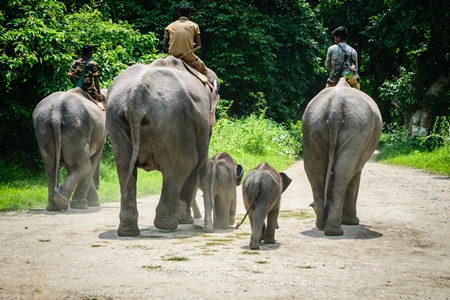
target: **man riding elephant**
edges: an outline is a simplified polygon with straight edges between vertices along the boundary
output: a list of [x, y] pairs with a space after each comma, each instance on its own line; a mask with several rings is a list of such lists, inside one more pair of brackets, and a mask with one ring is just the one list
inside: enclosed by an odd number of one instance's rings
[[105, 95], [102, 94], [100, 89], [99, 80], [101, 73], [98, 65], [92, 58], [94, 46], [87, 44], [82, 47], [82, 57], [74, 62], [68, 74], [70, 79], [73, 84], [72, 88], [79, 87], [89, 94], [97, 105], [104, 110], [104, 105]]
[[165, 28], [164, 33], [163, 47], [169, 50], [169, 54], [182, 60], [205, 76], [207, 76], [207, 69], [203, 61], [199, 57], [194, 54], [194, 45], [198, 49], [201, 45], [200, 30], [198, 24], [190, 20], [192, 13], [190, 6], [186, 4], [182, 4], [179, 8], [179, 20], [172, 23]]

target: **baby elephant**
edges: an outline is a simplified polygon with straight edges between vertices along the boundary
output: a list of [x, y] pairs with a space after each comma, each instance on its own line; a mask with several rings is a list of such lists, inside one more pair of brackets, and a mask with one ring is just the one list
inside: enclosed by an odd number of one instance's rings
[[[245, 207], [247, 211], [242, 221], [236, 226], [236, 230], [242, 224], [248, 213], [252, 230], [250, 242], [250, 248], [255, 250], [260, 249], [260, 241], [264, 240], [265, 244], [275, 244], [275, 230], [278, 226], [277, 222], [280, 206], [281, 195], [290, 184], [292, 180], [284, 173], [279, 173], [270, 165], [266, 163], [262, 163], [250, 172], [245, 179], [243, 185], [243, 199]], [[264, 222], [267, 216], [267, 229]]]
[[[204, 220], [205, 224], [204, 231], [208, 233], [214, 232], [214, 228], [226, 229], [235, 223], [236, 205], [236, 188], [241, 182], [243, 175], [243, 167], [236, 164], [231, 156], [225, 152], [221, 152], [208, 160], [201, 181], [204, 198], [205, 214]], [[214, 225], [212, 218], [212, 209], [214, 212]]]

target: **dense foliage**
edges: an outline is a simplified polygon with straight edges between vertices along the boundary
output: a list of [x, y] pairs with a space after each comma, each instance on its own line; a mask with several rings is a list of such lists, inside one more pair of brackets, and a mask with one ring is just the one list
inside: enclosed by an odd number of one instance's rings
[[128, 66], [137, 62], [147, 63], [156, 58], [156, 37], [151, 33], [142, 35], [126, 22], [113, 23], [105, 18], [99, 11], [84, 7], [73, 14], [67, 16], [65, 7], [61, 2], [52, 0], [38, 1], [27, 0], [25, 1], [8, 1], [8, 5], [0, 11], [0, 100], [0, 140], [9, 142], [3, 144], [0, 150], [1, 157], [6, 158], [11, 162], [30, 165], [30, 161], [39, 156], [32, 123], [32, 113], [37, 103], [52, 92], [69, 89], [71, 85], [67, 75], [73, 61], [81, 56], [81, 46], [87, 42], [98, 46], [94, 58], [102, 69], [101, 86], [106, 88], [115, 76]]
[[[202, 32], [202, 48], [197, 53], [219, 76], [223, 82], [221, 93], [222, 99], [230, 99], [228, 116], [243, 117], [264, 112], [265, 117], [287, 126], [301, 117], [302, 110], [310, 99], [322, 88], [327, 77], [323, 64], [327, 47], [332, 43], [331, 32], [336, 26], [345, 25], [349, 30], [348, 43], [358, 51], [362, 88], [378, 102], [383, 114], [383, 120], [388, 123], [407, 124], [412, 114], [417, 110], [428, 112], [433, 116], [448, 116], [450, 112], [450, 32], [447, 24], [450, 12], [450, 1], [406, 0], [308, 0], [230, 0], [218, 1], [192, 0], [193, 20], [199, 24]], [[80, 56], [80, 48], [85, 43], [95, 44], [97, 48], [94, 57], [102, 69], [101, 86], [105, 89], [117, 75], [129, 65], [139, 62], [147, 63], [166, 54], [162, 47], [162, 39], [165, 26], [177, 19], [177, 11], [180, 1], [112, 0], [95, 1], [85, 0], [6, 0], [0, 6], [0, 141], [7, 141], [0, 150], [0, 155], [5, 161], [30, 166], [41, 165], [31, 121], [32, 113], [36, 104], [51, 92], [70, 88], [67, 73], [73, 60]]]
[[[221, 1], [195, 0], [189, 2], [193, 9], [192, 20], [198, 23], [201, 28], [202, 49], [196, 52], [208, 66], [214, 70], [223, 81], [221, 93], [222, 98], [234, 100], [230, 111], [231, 115], [243, 116], [251, 114], [260, 106], [267, 107], [267, 117], [272, 118], [279, 122], [289, 122], [295, 120], [302, 104], [313, 97], [324, 85], [326, 77], [321, 60], [324, 56], [325, 33], [308, 3], [303, 1], [268, 1], [229, 0]], [[164, 27], [178, 18], [177, 11], [180, 2], [175, 0], [150, 1], [126, 1], [106, 0], [108, 11], [114, 20], [127, 20], [142, 31], [153, 31], [162, 42]]]

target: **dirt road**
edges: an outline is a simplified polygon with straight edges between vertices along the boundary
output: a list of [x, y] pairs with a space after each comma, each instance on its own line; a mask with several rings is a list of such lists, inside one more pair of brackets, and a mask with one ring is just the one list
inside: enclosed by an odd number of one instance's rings
[[[312, 194], [301, 160], [285, 172], [294, 180], [282, 197], [282, 213], [276, 235], [277, 245], [262, 245], [260, 252], [248, 249], [250, 226], [247, 220], [237, 231], [233, 229], [217, 231], [213, 234], [203, 234], [201, 227], [203, 220], [199, 219], [192, 225], [181, 225], [175, 232], [162, 232], [152, 226], [158, 195], [139, 199], [141, 237], [119, 238], [116, 233], [119, 221], [119, 203], [106, 203], [97, 208], [80, 211], [70, 209], [66, 212], [58, 213], [35, 210], [20, 214], [12, 213], [0, 213], [0, 299], [328, 299], [450, 299], [450, 179], [409, 169], [388, 166], [373, 162], [367, 163], [363, 172], [358, 204], [358, 215], [362, 224], [357, 226], [344, 226], [344, 235], [340, 237], [326, 237], [314, 228], [313, 212], [308, 206], [312, 199]], [[238, 191], [238, 220], [242, 217], [244, 210], [239, 186]], [[196, 199], [203, 207], [200, 193]]]

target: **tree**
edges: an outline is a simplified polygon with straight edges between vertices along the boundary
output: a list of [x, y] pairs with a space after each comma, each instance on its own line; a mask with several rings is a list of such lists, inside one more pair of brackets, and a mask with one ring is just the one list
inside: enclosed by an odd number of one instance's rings
[[34, 133], [31, 116], [37, 103], [52, 92], [69, 89], [71, 85], [67, 73], [73, 61], [81, 55], [80, 50], [84, 43], [97, 44], [97, 51], [94, 56], [102, 71], [101, 86], [105, 87], [126, 67], [137, 62], [147, 63], [156, 57], [156, 37], [152, 34], [142, 35], [125, 22], [115, 24], [105, 19], [99, 11], [86, 7], [76, 14], [66, 15], [65, 6], [60, 2], [52, 0], [35, 1], [31, 0], [9, 1], [0, 12], [0, 98], [0, 140], [5, 141], [0, 149], [1, 157], [11, 162], [23, 163], [39, 156], [37, 144], [34, 139]]
[[[325, 56], [325, 33], [308, 3], [303, 1], [275, 0], [253, 1], [248, 0], [218, 1], [196, 0], [189, 3], [194, 10], [192, 19], [200, 25], [202, 34], [202, 49], [197, 52], [207, 66], [214, 70], [223, 81], [220, 97], [234, 101], [229, 113], [239, 116], [247, 115], [265, 108], [267, 116], [279, 122], [288, 122], [297, 118], [297, 114], [303, 104], [313, 97], [325, 85], [326, 75], [322, 60]], [[127, 2], [112, 0], [106, 0], [106, 11], [115, 20], [127, 20], [142, 31], [153, 31], [162, 42], [164, 27], [178, 18], [177, 13], [179, 2], [171, 0], [152, 2], [136, 0]]]
[[405, 118], [405, 123], [409, 125], [409, 137], [428, 135], [433, 125], [435, 116], [449, 115], [450, 111], [450, 97], [449, 93], [450, 81], [450, 30], [447, 24], [450, 17], [450, 5], [449, 1], [401, 0], [391, 0], [386, 2], [389, 8], [376, 16], [373, 20], [373, 25], [368, 27], [367, 34], [372, 36], [385, 47], [388, 53], [399, 53], [401, 58], [397, 68], [399, 75], [387, 79], [382, 89], [385, 100], [395, 103], [396, 107]]

